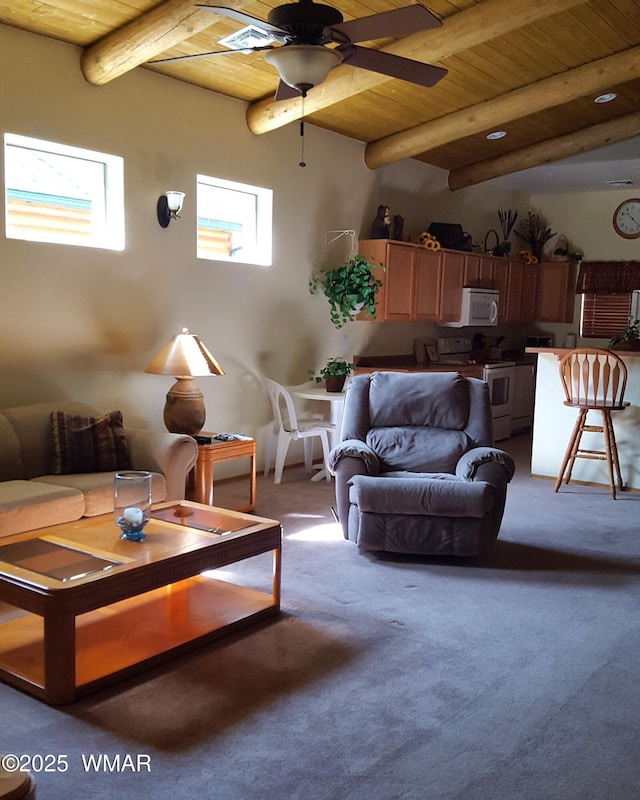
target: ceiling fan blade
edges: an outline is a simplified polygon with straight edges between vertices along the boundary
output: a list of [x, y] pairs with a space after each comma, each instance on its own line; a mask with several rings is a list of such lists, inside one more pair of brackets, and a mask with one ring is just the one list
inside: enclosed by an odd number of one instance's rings
[[236, 54], [249, 54], [255, 52], [273, 49], [274, 45], [265, 45], [251, 48], [239, 49], [228, 49], [208, 52], [160, 59], [147, 62], [149, 64], [159, 64], [192, 60], [213, 56]]
[[448, 73], [446, 69], [423, 63], [389, 53], [351, 45], [341, 45], [337, 48], [343, 55], [344, 63], [423, 86], [432, 87]]
[[336, 31], [347, 36], [351, 42], [362, 42], [387, 37], [408, 35], [412, 33], [437, 27], [443, 25], [438, 18], [422, 5], [415, 4], [404, 7], [341, 23], [331, 27], [329, 31]]
[[301, 93], [295, 88], [288, 85], [284, 81], [280, 80], [275, 95], [274, 100], [278, 101], [291, 99], [297, 97], [301, 97]]
[[271, 32], [279, 36], [288, 36], [286, 31], [263, 20], [244, 13], [233, 8], [221, 6], [196, 3], [196, 7], [210, 10], [216, 14], [227, 17], [240, 22], [246, 25], [253, 25], [267, 32]]

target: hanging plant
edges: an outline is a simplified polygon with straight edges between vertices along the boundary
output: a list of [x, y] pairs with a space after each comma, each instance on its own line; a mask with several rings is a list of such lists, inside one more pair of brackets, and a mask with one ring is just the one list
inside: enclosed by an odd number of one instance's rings
[[340, 328], [353, 319], [360, 310], [367, 310], [371, 316], [375, 318], [376, 306], [376, 297], [382, 284], [381, 280], [374, 277], [373, 271], [376, 267], [360, 254], [352, 255], [343, 265], [331, 270], [323, 269], [309, 281], [309, 289], [311, 294], [316, 294], [320, 289], [329, 301], [331, 322], [336, 328]]

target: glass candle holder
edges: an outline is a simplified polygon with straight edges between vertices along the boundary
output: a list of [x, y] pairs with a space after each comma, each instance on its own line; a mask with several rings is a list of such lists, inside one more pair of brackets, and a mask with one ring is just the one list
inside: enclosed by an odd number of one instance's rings
[[122, 533], [120, 538], [132, 541], [142, 541], [145, 536], [143, 529], [150, 519], [151, 497], [151, 473], [147, 471], [123, 471], [115, 474], [114, 481], [114, 516], [117, 526], [121, 529]]

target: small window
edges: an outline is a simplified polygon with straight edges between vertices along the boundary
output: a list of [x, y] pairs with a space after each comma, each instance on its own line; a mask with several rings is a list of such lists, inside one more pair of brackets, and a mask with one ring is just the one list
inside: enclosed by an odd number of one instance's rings
[[633, 293], [611, 294], [596, 294], [586, 293], [582, 295], [581, 337], [610, 338], [619, 334], [626, 328], [630, 315], [635, 312], [632, 307]]
[[119, 250], [124, 248], [123, 158], [79, 148], [7, 133], [4, 144], [5, 180], [5, 230], [7, 238]]
[[240, 183], [199, 175], [197, 179], [197, 258], [230, 261], [267, 266], [272, 264], [272, 210], [273, 194], [272, 190]]

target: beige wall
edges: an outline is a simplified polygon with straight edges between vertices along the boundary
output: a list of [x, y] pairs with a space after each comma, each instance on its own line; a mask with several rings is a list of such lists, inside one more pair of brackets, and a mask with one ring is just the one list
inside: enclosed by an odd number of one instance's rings
[[[637, 190], [632, 187], [625, 190], [617, 190], [577, 194], [535, 195], [531, 197], [531, 206], [544, 214], [553, 231], [559, 234], [564, 234], [577, 249], [583, 252], [585, 260], [640, 260], [640, 240], [627, 240], [615, 233], [612, 223], [613, 213], [622, 201], [638, 194]], [[568, 331], [579, 333], [581, 302], [581, 296], [577, 295], [576, 300], [573, 325], [555, 325], [547, 326], [546, 332], [554, 334], [556, 345], [561, 346], [565, 335]], [[606, 346], [607, 340], [585, 339], [578, 338], [578, 344]], [[550, 247], [555, 243], [555, 238], [550, 241]]]
[[[0, 407], [46, 399], [78, 398], [106, 410], [122, 408], [127, 423], [161, 428], [164, 395], [173, 380], [142, 372], [158, 349], [184, 326], [199, 334], [227, 372], [223, 378], [200, 379], [208, 411], [207, 429], [243, 431], [258, 436], [260, 453], [271, 413], [260, 381], [265, 375], [287, 383], [304, 382], [308, 368], [318, 368], [329, 355], [361, 352], [366, 342], [382, 351], [410, 350], [413, 336], [434, 331], [428, 326], [352, 322], [343, 332], [331, 328], [325, 299], [308, 294], [308, 278], [316, 268], [334, 265], [349, 254], [349, 242], [343, 238], [328, 247], [326, 231], [353, 228], [366, 239], [379, 202], [405, 217], [405, 234], [417, 234], [432, 221], [457, 221], [481, 243], [488, 228], [496, 227], [496, 207], [516, 207], [518, 198], [482, 186], [452, 194], [446, 188], [445, 172], [410, 160], [371, 173], [363, 164], [363, 144], [307, 125], [306, 169], [299, 168], [299, 138], [297, 124], [258, 138], [249, 133], [244, 122], [245, 104], [139, 69], [101, 88], [86, 84], [79, 70], [79, 49], [0, 25], [0, 69], [3, 75], [0, 112], [1, 130], [34, 136], [124, 156], [125, 167], [126, 249], [116, 252], [0, 239]], [[270, 269], [195, 259], [195, 176], [197, 172], [271, 187], [274, 191], [274, 263]], [[182, 219], [162, 231], [154, 215], [158, 196], [166, 189], [180, 189], [187, 193]]]
[[553, 231], [565, 234], [574, 245], [583, 252], [586, 260], [638, 260], [640, 256], [640, 240], [627, 240], [615, 233], [612, 223], [613, 214], [618, 205], [624, 200], [638, 195], [638, 188], [631, 187], [624, 190], [618, 190], [584, 193], [577, 195], [560, 194], [556, 195], [535, 195], [531, 197], [531, 205], [544, 213]]

